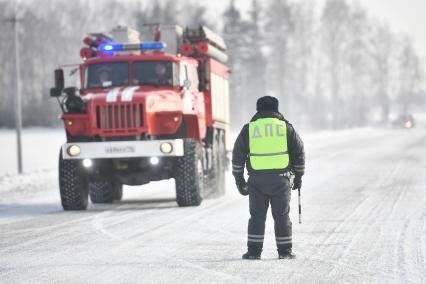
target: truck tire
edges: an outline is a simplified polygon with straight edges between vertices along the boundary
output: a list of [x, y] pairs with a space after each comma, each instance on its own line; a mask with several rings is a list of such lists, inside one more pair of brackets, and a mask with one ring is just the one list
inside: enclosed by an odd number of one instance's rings
[[191, 139], [184, 139], [184, 156], [177, 159], [175, 180], [176, 188], [176, 198], [177, 202], [180, 207], [187, 206], [197, 206], [201, 204], [203, 192], [203, 170], [202, 161], [203, 157], [201, 145], [198, 141]]
[[122, 199], [123, 193], [123, 185], [120, 183], [116, 183], [115, 185], [115, 189], [114, 200], [119, 201], [123, 200]]
[[100, 203], [113, 203], [116, 197], [116, 191], [114, 185], [114, 184], [111, 180], [107, 179], [97, 179], [99, 180], [90, 181], [89, 184], [89, 192], [91, 201], [95, 204]]
[[225, 179], [226, 167], [226, 153], [225, 138], [223, 134], [223, 132], [221, 132], [219, 136], [218, 145], [218, 187], [216, 192], [216, 196], [219, 197], [224, 195], [226, 190], [226, 183]]
[[208, 185], [209, 197], [216, 198], [224, 195], [225, 191], [225, 181], [226, 159], [226, 152], [225, 148], [224, 137], [221, 132], [217, 132], [214, 139], [212, 158], [212, 163], [213, 165], [205, 177], [206, 177], [206, 185]]
[[60, 152], [59, 159], [59, 186], [62, 206], [64, 210], [86, 210], [88, 203], [88, 188], [87, 181], [86, 177], [79, 160], [64, 160], [62, 156], [62, 152]]

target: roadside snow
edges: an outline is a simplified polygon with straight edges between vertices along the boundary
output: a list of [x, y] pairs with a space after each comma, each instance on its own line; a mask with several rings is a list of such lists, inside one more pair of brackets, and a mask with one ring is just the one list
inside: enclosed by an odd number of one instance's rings
[[[62, 129], [48, 128], [31, 128], [27, 129], [23, 129], [22, 136], [23, 162], [23, 169], [24, 173], [28, 173], [36, 171], [49, 170], [56, 169], [57, 165], [60, 145], [65, 142], [65, 134]], [[17, 158], [16, 135], [14, 130], [0, 129], [0, 177], [7, 174], [12, 175], [17, 173]]]

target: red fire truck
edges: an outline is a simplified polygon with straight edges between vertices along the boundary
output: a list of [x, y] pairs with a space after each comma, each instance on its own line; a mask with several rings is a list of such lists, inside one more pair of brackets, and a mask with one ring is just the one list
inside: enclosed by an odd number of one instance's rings
[[65, 87], [64, 68], [55, 69], [55, 85], [49, 94], [58, 99], [66, 132], [67, 142], [61, 146], [59, 161], [59, 186], [63, 210], [86, 210], [89, 196], [93, 203], [111, 203], [122, 198], [123, 185], [140, 185], [159, 180], [174, 178], [177, 204], [181, 206], [198, 206], [206, 196], [219, 196], [224, 193], [227, 162], [229, 115], [229, 94], [226, 46], [222, 38], [204, 26], [194, 29], [160, 25], [146, 25], [142, 32], [125, 27], [118, 27], [107, 33], [91, 33], [84, 40], [85, 47], [79, 52], [83, 60], [73, 72], [80, 75], [76, 86]]

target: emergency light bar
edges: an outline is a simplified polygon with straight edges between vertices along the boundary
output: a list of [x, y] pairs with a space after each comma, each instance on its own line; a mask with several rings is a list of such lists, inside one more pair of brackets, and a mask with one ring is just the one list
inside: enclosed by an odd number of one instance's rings
[[152, 50], [163, 49], [167, 46], [165, 42], [143, 42], [145, 43], [131, 44], [119, 44], [111, 43], [103, 44], [99, 46], [98, 50], [102, 52], [114, 52], [119, 51], [140, 50]]

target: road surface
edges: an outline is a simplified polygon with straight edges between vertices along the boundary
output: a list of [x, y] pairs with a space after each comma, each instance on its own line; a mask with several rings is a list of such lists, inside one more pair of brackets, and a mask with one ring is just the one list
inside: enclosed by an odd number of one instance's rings
[[206, 201], [198, 208], [178, 208], [175, 201], [173, 180], [154, 183], [138, 188], [125, 187], [124, 201], [111, 205], [91, 205], [85, 212], [62, 212], [60, 205], [55, 171], [47, 169], [19, 177], [9, 174], [0, 178], [0, 228], [0, 283], [256, 283], [426, 283], [426, 129], [418, 128], [413, 130], [365, 129], [306, 135], [307, 167], [302, 190], [303, 213], [301, 225], [297, 223], [297, 195], [293, 194], [291, 218], [293, 222], [295, 260], [278, 260], [275, 248], [272, 219], [269, 213], [263, 256], [261, 261], [243, 261], [240, 256], [245, 252], [248, 211], [248, 199], [239, 195], [229, 173], [226, 197]]

